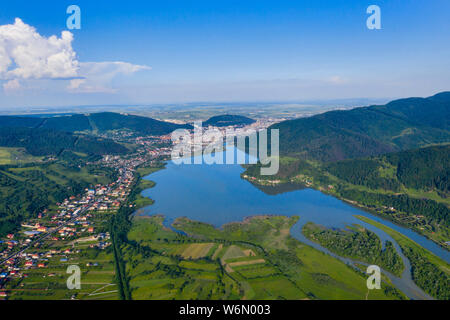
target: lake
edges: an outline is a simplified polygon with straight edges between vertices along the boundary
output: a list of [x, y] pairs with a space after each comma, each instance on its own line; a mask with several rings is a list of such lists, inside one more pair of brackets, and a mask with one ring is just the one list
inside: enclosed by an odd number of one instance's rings
[[[349, 259], [338, 257], [319, 245], [308, 240], [301, 233], [302, 226], [309, 221], [333, 228], [343, 228], [352, 224], [359, 224], [376, 233], [383, 241], [387, 240], [392, 241], [400, 254], [401, 252], [397, 243], [391, 237], [381, 230], [354, 217], [354, 215], [362, 215], [382, 223], [404, 234], [448, 262], [450, 258], [449, 252], [422, 236], [408, 229], [399, 226], [363, 211], [333, 197], [312, 189], [286, 185], [270, 188], [256, 187], [239, 176], [244, 170], [239, 164], [220, 165], [196, 164], [185, 164], [177, 165], [169, 161], [166, 168], [144, 178], [156, 182], [156, 187], [142, 191], [142, 195], [155, 200], [154, 204], [140, 210], [147, 214], [160, 214], [166, 216], [165, 225], [169, 227], [175, 219], [183, 216], [219, 227], [224, 224], [236, 221], [241, 221], [246, 217], [256, 215], [282, 215], [289, 216], [296, 215], [301, 218], [291, 230], [291, 235], [299, 240], [336, 257], [347, 263], [352, 263]], [[394, 284], [408, 296], [415, 299], [425, 299], [430, 298], [412, 282], [409, 270], [405, 270], [401, 278], [389, 275]], [[228, 148], [226, 152], [242, 152], [236, 149]], [[406, 266], [409, 266], [409, 261], [401, 254]]]

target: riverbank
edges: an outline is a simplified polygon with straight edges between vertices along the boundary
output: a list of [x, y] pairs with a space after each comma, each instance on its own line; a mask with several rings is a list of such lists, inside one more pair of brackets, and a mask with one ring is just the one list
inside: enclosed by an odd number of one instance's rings
[[[387, 282], [383, 282], [381, 290], [372, 290], [368, 292], [366, 285], [366, 276], [342, 262], [294, 239], [288, 231], [298, 221], [298, 217], [274, 216], [255, 216], [244, 221], [223, 225], [220, 229], [208, 224], [185, 218], [178, 218], [172, 226], [185, 234], [180, 234], [163, 226], [164, 217], [160, 215], [144, 217], [136, 217], [128, 236], [131, 242], [139, 244], [139, 251], [127, 250], [126, 260], [132, 298], [139, 299], [314, 299], [398, 299], [404, 296]], [[151, 254], [144, 253], [151, 250]]]
[[357, 216], [357, 218], [382, 230], [389, 234], [399, 245], [402, 251], [411, 263], [411, 271], [414, 282], [426, 292], [431, 295], [442, 300], [450, 300], [450, 289], [448, 285], [450, 282], [450, 265], [438, 257], [422, 247], [407, 237], [396, 231], [380, 223], [363, 216]]
[[[449, 252], [448, 237], [448, 229], [443, 229], [438, 233], [432, 231], [428, 231], [429, 227], [427, 224], [425, 227], [415, 222], [413, 224], [404, 222], [411, 220], [406, 213], [402, 213], [394, 208], [383, 205], [374, 205], [376, 204], [367, 205], [355, 200], [349, 199], [341, 194], [339, 191], [340, 182], [334, 177], [333, 184], [328, 180], [321, 177], [316, 180], [321, 181], [325, 181], [328, 183], [321, 183], [316, 181], [312, 176], [298, 175], [292, 178], [288, 178], [271, 180], [267, 178], [262, 179], [248, 174], [246, 170], [241, 175], [242, 178], [253, 184], [263, 186], [279, 187], [285, 185], [299, 184], [299, 188], [311, 188], [336, 198], [369, 213], [380, 217], [398, 225], [412, 230], [432, 241]], [[396, 217], [402, 217], [400, 219]]]
[[[287, 217], [302, 216], [289, 232], [292, 237], [322, 252], [322, 250], [310, 244], [301, 233], [301, 226], [308, 221], [330, 228], [343, 228], [362, 222], [353, 215], [365, 215], [357, 206], [348, 204], [322, 192], [309, 188], [298, 190], [285, 190], [282, 183], [266, 188], [283, 189], [276, 192], [270, 192], [264, 188], [257, 188], [252, 184], [241, 178], [244, 169], [239, 165], [178, 165], [168, 162], [165, 170], [154, 173], [149, 178], [157, 183], [159, 187], [149, 189], [141, 194], [156, 200], [155, 204], [147, 208], [142, 208], [143, 214], [161, 214], [165, 215], [164, 226], [170, 227], [182, 217], [188, 217], [192, 224], [200, 223], [209, 230], [211, 235], [216, 233], [215, 229], [223, 230], [224, 226], [231, 225], [243, 227], [247, 224], [246, 217], [264, 215], [279, 214]], [[396, 277], [390, 278], [396, 287], [408, 294], [412, 299], [425, 299], [426, 297], [410, 278], [404, 278], [402, 273], [402, 278]], [[377, 234], [383, 244], [389, 241], [393, 243], [397, 253], [401, 252], [399, 245], [388, 234], [377, 228], [364, 223], [364, 227]], [[414, 233], [414, 240], [432, 250], [442, 253], [443, 250], [432, 242]], [[397, 231], [410, 235], [411, 231], [404, 228], [394, 227]], [[401, 254], [403, 261], [409, 270], [409, 261]], [[340, 258], [326, 253], [334, 260]], [[377, 217], [368, 214], [367, 217]], [[187, 236], [184, 232], [180, 236]], [[182, 231], [176, 227], [177, 232]], [[201, 240], [195, 235], [197, 241]], [[388, 226], [393, 225], [386, 222]]]
[[[262, 280], [267, 281], [271, 290], [281, 290], [278, 297], [317, 299], [395, 299], [405, 297], [387, 282], [383, 282], [383, 291], [374, 291], [369, 294], [365, 285], [366, 275], [354, 268], [349, 266], [335, 258], [303, 244], [291, 236], [290, 229], [299, 220], [298, 216], [291, 217], [265, 214], [246, 216], [243, 220], [226, 223], [217, 228], [210, 224], [182, 217], [177, 218], [171, 225], [177, 232], [164, 226], [165, 217], [159, 214], [145, 216], [141, 214], [133, 219], [133, 224], [128, 235], [130, 240], [158, 251], [165, 257], [176, 258], [177, 270], [184, 270], [184, 259], [201, 262], [202, 267], [195, 270], [203, 270], [207, 259], [217, 260], [227, 279], [232, 280], [242, 294], [241, 298], [269, 299], [266, 289], [258, 288]], [[137, 287], [135, 296], [138, 300], [148, 294], [154, 297], [167, 291], [159, 288], [151, 293], [150, 288], [139, 285], [142, 280], [138, 273], [130, 273], [130, 287]], [[305, 262], [311, 263], [309, 271], [299, 276], [299, 270], [305, 268]], [[269, 284], [286, 280], [284, 288]], [[126, 258], [137, 266], [134, 255]], [[301, 253], [302, 259], [293, 258]], [[308, 288], [308, 291], [296, 289], [297, 288]], [[140, 268], [138, 272], [146, 272]], [[361, 292], [355, 296], [356, 290]], [[324, 286], [330, 289], [325, 291]], [[295, 294], [287, 297], [286, 294]], [[254, 250], [250, 254], [248, 250]]]

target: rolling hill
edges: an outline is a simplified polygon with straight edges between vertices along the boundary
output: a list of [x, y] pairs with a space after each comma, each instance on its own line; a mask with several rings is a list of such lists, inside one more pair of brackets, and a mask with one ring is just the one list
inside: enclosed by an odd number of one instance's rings
[[122, 154], [127, 152], [126, 148], [120, 144], [108, 139], [104, 139], [83, 135], [76, 135], [70, 132], [58, 131], [50, 129], [31, 128], [21, 127], [0, 127], [0, 147], [16, 147], [25, 148], [28, 153], [34, 156], [55, 156], [59, 155], [64, 151], [80, 152], [93, 155], [114, 154]]
[[103, 112], [85, 115], [80, 114], [42, 118], [17, 116], [0, 116], [0, 127], [23, 127], [41, 129], [50, 129], [60, 131], [72, 132], [91, 131], [103, 132], [111, 130], [126, 129], [134, 131], [141, 134], [152, 135], [163, 135], [168, 134], [177, 129], [182, 128], [192, 129], [191, 125], [182, 125], [156, 120], [151, 118], [132, 115], [127, 115], [109, 112]]
[[431, 97], [425, 98], [409, 98], [392, 101], [385, 105], [364, 107], [345, 111], [332, 111], [307, 118], [302, 118], [286, 121], [272, 125], [269, 129], [279, 129], [280, 135], [280, 154], [298, 158], [311, 159], [327, 162], [366, 157], [446, 142], [450, 142], [450, 92], [443, 92]]
[[396, 191], [400, 191], [402, 187], [420, 190], [427, 192], [434, 190], [444, 194], [450, 193], [450, 145], [443, 146], [435, 146], [392, 153], [376, 157], [365, 159], [352, 159], [326, 164], [325, 169], [336, 177], [354, 185], [365, 186], [372, 189], [380, 189]]
[[243, 126], [251, 124], [255, 122], [256, 121], [252, 119], [244, 116], [238, 115], [220, 115], [218, 116], [213, 116], [203, 123], [204, 126], [227, 127], [225, 126]]

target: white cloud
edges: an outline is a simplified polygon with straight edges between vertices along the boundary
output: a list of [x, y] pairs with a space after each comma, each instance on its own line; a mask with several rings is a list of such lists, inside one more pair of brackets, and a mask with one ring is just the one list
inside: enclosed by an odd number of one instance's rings
[[72, 46], [73, 36], [71, 32], [63, 31], [60, 38], [54, 35], [47, 38], [42, 36], [36, 32], [36, 29], [26, 24], [21, 19], [16, 18], [14, 24], [4, 25], [0, 26], [0, 77], [3, 79], [15, 79], [68, 78], [76, 77], [79, 64]]
[[116, 91], [109, 87], [110, 82], [118, 75], [128, 75], [143, 70], [151, 70], [151, 67], [140, 65], [136, 65], [125, 62], [116, 61], [114, 62], [88, 62], [80, 63], [80, 68], [79, 73], [82, 77], [82, 79], [72, 79], [67, 89], [78, 92], [98, 92], [111, 93]]
[[340, 76], [336, 75], [328, 78], [327, 81], [328, 82], [332, 84], [338, 85], [348, 83], [346, 82], [348, 81]]
[[3, 87], [5, 91], [14, 91], [20, 88], [21, 86], [18, 80], [17, 79], [13, 79], [13, 80], [8, 81], [3, 84]]
[[[16, 18], [14, 24], [0, 25], [0, 80], [8, 81], [3, 84], [4, 90], [16, 90], [22, 87], [19, 81], [26, 83], [40, 79], [71, 80], [65, 89], [74, 92], [93, 93], [91, 92], [112, 93], [117, 91], [111, 87], [111, 83], [118, 75], [128, 75], [143, 70], [150, 70], [150, 67], [118, 61], [110, 62], [81, 62], [77, 60], [76, 53], [72, 47], [73, 35], [70, 31], [63, 31], [60, 37], [53, 35], [49, 37], [41, 36], [34, 27], [26, 24], [20, 19]], [[42, 89], [44, 89], [45, 81], [41, 81]]]

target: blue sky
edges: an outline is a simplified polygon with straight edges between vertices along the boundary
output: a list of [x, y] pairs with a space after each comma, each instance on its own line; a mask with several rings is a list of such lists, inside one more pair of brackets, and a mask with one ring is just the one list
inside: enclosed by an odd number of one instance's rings
[[[293, 101], [342, 98], [424, 96], [450, 89], [450, 0], [417, 1], [401, 0], [379, 1], [328, 0], [304, 1], [70, 1], [54, 0], [29, 3], [8, 2], [0, 4], [0, 27], [15, 24], [15, 18], [20, 18], [24, 25], [19, 30], [33, 27], [44, 43], [49, 36], [61, 37], [61, 32], [66, 30], [66, 9], [71, 3], [81, 7], [81, 30], [71, 30], [74, 39], [49, 48], [38, 57], [57, 53], [70, 47], [74, 55], [72, 61], [74, 70], [53, 72], [45, 65], [41, 71], [4, 73], [1, 79], [0, 107], [35, 105], [48, 105], [168, 103], [199, 101]], [[369, 30], [366, 26], [366, 7], [376, 3], [381, 9], [381, 30]], [[19, 46], [6, 27], [3, 34], [7, 42], [11, 58], [10, 70], [17, 65], [15, 49]], [[0, 47], [3, 36], [0, 30]], [[37, 43], [32, 48], [42, 48]]]

